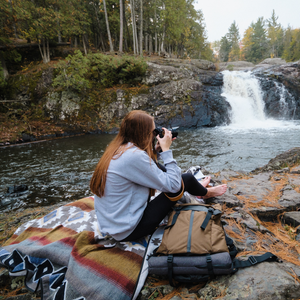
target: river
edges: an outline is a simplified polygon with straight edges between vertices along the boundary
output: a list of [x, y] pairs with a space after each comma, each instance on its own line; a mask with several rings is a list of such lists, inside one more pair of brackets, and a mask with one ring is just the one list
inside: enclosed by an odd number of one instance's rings
[[[251, 74], [238, 72], [225, 73], [223, 94], [232, 107], [231, 125], [212, 128], [202, 128], [186, 130], [179, 130], [178, 139], [172, 144], [173, 154], [183, 171], [193, 165], [199, 165], [211, 172], [215, 172], [226, 169], [249, 171], [266, 164], [272, 158], [282, 152], [294, 147], [300, 147], [300, 121], [283, 119], [275, 120], [266, 117], [263, 110], [264, 106], [259, 86]], [[21, 209], [25, 207], [46, 206], [59, 202], [76, 200], [91, 194], [89, 190], [89, 181], [97, 163], [108, 143], [113, 139], [115, 135], [87, 135], [69, 138], [4, 148], [0, 148], [0, 186], [1, 204], [0, 208], [3, 212], [13, 209]], [[8, 186], [25, 184], [29, 187], [29, 191], [20, 197], [10, 197], [4, 196]]]

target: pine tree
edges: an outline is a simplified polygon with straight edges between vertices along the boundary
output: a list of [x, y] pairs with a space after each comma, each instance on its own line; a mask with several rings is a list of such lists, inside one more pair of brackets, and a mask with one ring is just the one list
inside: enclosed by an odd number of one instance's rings
[[226, 35], [221, 38], [219, 54], [219, 58], [221, 62], [227, 62], [229, 58], [229, 53], [231, 49], [230, 44], [226, 36]]
[[283, 31], [281, 25], [277, 22], [278, 18], [279, 17], [275, 15], [275, 10], [273, 10], [271, 18], [267, 20], [268, 27], [267, 32], [267, 36], [269, 41], [270, 53], [270, 57], [279, 57], [282, 55], [283, 49]]

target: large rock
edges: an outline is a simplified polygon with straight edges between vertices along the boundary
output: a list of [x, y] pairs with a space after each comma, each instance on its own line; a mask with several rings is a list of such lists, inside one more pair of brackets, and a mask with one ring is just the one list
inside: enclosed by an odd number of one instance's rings
[[286, 61], [284, 59], [280, 58], [267, 58], [258, 64], [253, 68], [253, 72], [255, 70], [263, 70], [269, 68], [271, 66], [278, 65], [282, 65], [286, 64]]
[[292, 272], [287, 265], [278, 263], [270, 263], [266, 262], [258, 265], [243, 269], [238, 270], [238, 272], [231, 276], [223, 276], [211, 282], [203, 289], [199, 290], [198, 294], [201, 299], [211, 300], [215, 299], [232, 300], [240, 300], [244, 299], [251, 300], [265, 300], [298, 299], [300, 295], [299, 289], [300, 285], [298, 281], [296, 281], [290, 273]]
[[134, 109], [141, 109], [146, 111], [155, 117], [156, 125], [173, 127], [178, 126], [185, 128], [208, 126], [215, 126], [229, 123], [230, 104], [221, 95], [221, 87], [223, 83], [223, 75], [213, 70], [216, 68], [213, 63], [202, 60], [189, 60], [165, 59], [148, 62], [148, 70], [142, 82], [150, 87], [146, 93], [141, 93], [136, 95], [130, 94], [124, 90], [117, 90], [116, 95], [116, 99], [107, 105], [101, 108], [100, 123], [109, 123], [112, 119], [119, 123], [126, 113]]
[[231, 62], [225, 62], [219, 63], [219, 67], [220, 71], [226, 70], [235, 71], [251, 71], [255, 66], [253, 63], [245, 61], [233, 61]]
[[263, 97], [266, 104], [265, 110], [270, 117], [281, 117], [289, 119], [291, 118], [300, 119], [300, 61], [291, 63], [276, 65], [278, 64], [266, 64], [263, 66], [257, 66], [252, 72], [258, 77], [261, 83], [261, 87], [263, 91]]

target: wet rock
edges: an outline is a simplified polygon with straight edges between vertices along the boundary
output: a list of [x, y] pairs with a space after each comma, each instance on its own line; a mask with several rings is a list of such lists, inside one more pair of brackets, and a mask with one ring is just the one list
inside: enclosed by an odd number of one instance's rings
[[[300, 61], [291, 63], [276, 65], [272, 65], [268, 64], [263, 66], [257, 66], [254, 70], [253, 68], [253, 73], [259, 78], [261, 82], [261, 86], [264, 92], [263, 98], [266, 104], [265, 108], [268, 115], [272, 117], [292, 117], [296, 119], [300, 119], [300, 80], [299, 82], [300, 74]], [[283, 107], [283, 103], [280, 101], [281, 97], [284, 97], [286, 103]], [[282, 116], [282, 110], [286, 110], [286, 114]], [[282, 86], [285, 87], [285, 90], [282, 89]]]
[[284, 168], [288, 166], [292, 166], [299, 165], [300, 159], [300, 147], [295, 147], [278, 155], [274, 158], [269, 161], [268, 164], [262, 167], [258, 168], [251, 172], [256, 173], [261, 172], [274, 170], [278, 170]]
[[29, 142], [36, 141], [36, 139], [34, 135], [31, 135], [24, 133], [23, 132], [21, 137], [23, 142]]
[[5, 195], [4, 196], [14, 195], [16, 196], [23, 193], [28, 191], [28, 186], [26, 185], [19, 185], [15, 186], [11, 186], [7, 188], [7, 191]]

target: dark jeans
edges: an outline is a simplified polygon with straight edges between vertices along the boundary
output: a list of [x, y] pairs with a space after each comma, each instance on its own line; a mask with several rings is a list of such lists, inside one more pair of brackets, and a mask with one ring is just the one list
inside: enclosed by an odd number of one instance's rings
[[[176, 204], [176, 201], [171, 201], [166, 197], [164, 193], [160, 193], [156, 198], [149, 202], [145, 210], [142, 218], [137, 226], [131, 234], [122, 241], [129, 241], [136, 240], [150, 234], [152, 234], [160, 223], [168, 213], [172, 207]], [[207, 192], [207, 189], [201, 185], [198, 181], [191, 173], [186, 173], [181, 175], [184, 183], [184, 190], [195, 196], [205, 196]], [[168, 196], [173, 197], [179, 195], [181, 191], [177, 193], [168, 193]]]

